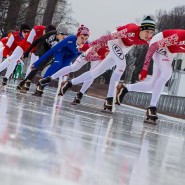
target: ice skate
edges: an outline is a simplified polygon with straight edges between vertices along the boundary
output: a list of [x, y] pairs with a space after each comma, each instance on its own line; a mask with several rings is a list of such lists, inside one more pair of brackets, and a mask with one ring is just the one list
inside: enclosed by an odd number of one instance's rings
[[[26, 81], [22, 87], [21, 86], [20, 92], [23, 93], [27, 93], [27, 90], [28, 92], [31, 84], [31, 81], [30, 80], [26, 80]], [[18, 87], [17, 86], [17, 88], [18, 88]]]
[[112, 109], [113, 111], [113, 97], [109, 97], [105, 99], [104, 106], [104, 110], [103, 108], [102, 112], [110, 113], [113, 113]]
[[80, 104], [81, 100], [83, 96], [84, 95], [80, 92], [78, 92], [75, 97], [74, 100], [71, 104], [74, 105]]
[[125, 85], [126, 84], [121, 83], [123, 84], [119, 84], [117, 87], [116, 97], [116, 101], [115, 104], [120, 105], [123, 99], [126, 94], [127, 92], [128, 94], [128, 90]]
[[21, 81], [16, 88], [18, 90], [22, 90], [22, 89], [24, 85], [25, 81]]
[[40, 85], [37, 85], [37, 87], [34, 93], [34, 94], [31, 95], [35, 96], [42, 97], [44, 87]]
[[156, 125], [157, 124], [156, 120], [158, 119], [157, 112], [157, 111], [156, 107], [148, 107], [147, 109], [146, 116], [146, 120], [145, 118], [144, 123], [152, 124]]
[[3, 93], [7, 90], [6, 89], [8, 79], [5, 77], [4, 76], [2, 83], [2, 85], [0, 87], [0, 92]]
[[45, 77], [47, 78], [40, 79], [38, 83], [39, 85], [44, 86], [48, 85], [52, 80], [51, 77]]
[[63, 81], [61, 84], [60, 91], [59, 89], [59, 94], [57, 95], [62, 96], [66, 93], [66, 92], [68, 89], [72, 87], [72, 83], [69, 81]]

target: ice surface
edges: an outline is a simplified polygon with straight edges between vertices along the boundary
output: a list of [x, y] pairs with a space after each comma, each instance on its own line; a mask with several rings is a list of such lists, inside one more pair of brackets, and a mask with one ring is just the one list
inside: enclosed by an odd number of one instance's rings
[[[101, 112], [103, 100], [86, 96], [82, 100], [82, 104], [75, 106], [70, 104], [75, 96], [75, 92], [69, 92], [63, 97], [55, 98], [56, 89], [52, 88], [47, 88], [43, 98], [32, 96], [31, 93], [25, 94], [15, 92], [15, 85], [9, 85], [7, 92], [0, 94], [0, 185], [62, 185], [150, 185], [180, 185], [185, 184], [185, 144], [184, 140], [185, 132], [184, 120], [175, 120], [169, 117], [161, 115], [157, 126], [147, 125], [143, 123], [145, 115], [145, 111], [127, 106], [116, 107], [116, 112], [112, 115]], [[32, 87], [31, 92], [34, 92]]]

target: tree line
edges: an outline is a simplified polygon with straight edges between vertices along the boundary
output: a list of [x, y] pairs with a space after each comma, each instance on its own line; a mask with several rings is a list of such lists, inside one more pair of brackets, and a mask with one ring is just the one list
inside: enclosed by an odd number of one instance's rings
[[[179, 6], [175, 7], [171, 10], [170, 11], [162, 10], [157, 11], [156, 15], [150, 15], [155, 19], [156, 25], [156, 33], [160, 32], [164, 30], [171, 29], [185, 29], [185, 6]], [[140, 46], [134, 46], [132, 50], [126, 55], [127, 63], [127, 67], [123, 76], [122, 79], [128, 83], [134, 83], [138, 80], [138, 76], [142, 68], [143, 64], [146, 55], [147, 49], [148, 51], [148, 46], [144, 45]], [[152, 70], [153, 62], [151, 62], [150, 65], [149, 70], [149, 74], [152, 74]]]
[[0, 34], [1, 36], [3, 32], [10, 30], [15, 30], [19, 28], [19, 27], [22, 23], [26, 23], [32, 27], [35, 25], [46, 25], [46, 26], [50, 24], [56, 25], [61, 22], [68, 24], [72, 26], [76, 26], [79, 24], [71, 17], [71, 13], [72, 11], [71, 6], [68, 2], [67, 0], [0, 0]]
[[[72, 9], [70, 5], [67, 0], [0, 0], [0, 36], [4, 32], [10, 30], [17, 30], [22, 23], [27, 23], [32, 27], [35, 25], [47, 25], [51, 24], [56, 25], [62, 22], [69, 25], [70, 29], [75, 27], [75, 28], [79, 25], [76, 20], [74, 20], [71, 16]], [[159, 10], [155, 15], [151, 15], [155, 20], [157, 27], [156, 32], [160, 32], [167, 29], [185, 29], [185, 6], [178, 6], [173, 8], [173, 9], [169, 11], [163, 10]], [[127, 62], [127, 66], [122, 78], [125, 82], [130, 83], [134, 83], [138, 80], [137, 78], [142, 68], [144, 60], [148, 47], [144, 45], [142, 46], [134, 46], [130, 52], [126, 56]], [[109, 71], [103, 75], [108, 83], [111, 72]], [[153, 73], [152, 72], [152, 61], [149, 68], [149, 74]]]

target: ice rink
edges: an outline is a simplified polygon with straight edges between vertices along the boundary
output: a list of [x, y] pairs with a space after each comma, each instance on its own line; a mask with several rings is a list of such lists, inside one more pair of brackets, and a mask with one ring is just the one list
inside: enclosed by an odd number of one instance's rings
[[0, 185], [96, 185], [181, 185], [185, 184], [185, 121], [162, 115], [159, 115], [158, 126], [144, 124], [145, 110], [138, 109], [123, 105], [116, 108], [116, 112], [113, 114], [101, 113], [103, 100], [87, 96], [84, 96], [81, 104], [76, 106], [69, 104], [74, 100], [75, 92], [69, 92], [63, 97], [55, 98], [56, 89], [52, 88], [47, 88], [43, 98], [32, 96], [31, 93], [25, 94], [15, 92], [15, 85], [9, 85], [6, 92], [0, 94]]

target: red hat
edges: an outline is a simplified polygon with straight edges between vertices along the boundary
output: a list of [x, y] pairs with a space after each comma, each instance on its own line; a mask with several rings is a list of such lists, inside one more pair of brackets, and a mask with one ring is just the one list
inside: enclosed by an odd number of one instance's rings
[[89, 37], [90, 34], [89, 29], [83, 25], [82, 25], [78, 28], [77, 35], [77, 36], [82, 35], [88, 35]]

